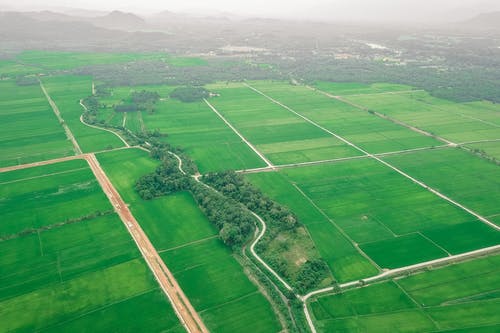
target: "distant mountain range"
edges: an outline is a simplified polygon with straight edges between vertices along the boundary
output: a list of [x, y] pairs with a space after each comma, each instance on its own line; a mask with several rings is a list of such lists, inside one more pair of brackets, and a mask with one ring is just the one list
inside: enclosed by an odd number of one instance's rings
[[486, 29], [491, 29], [500, 30], [500, 10], [495, 12], [483, 13], [478, 15], [472, 19], [462, 22], [465, 26], [473, 28]]

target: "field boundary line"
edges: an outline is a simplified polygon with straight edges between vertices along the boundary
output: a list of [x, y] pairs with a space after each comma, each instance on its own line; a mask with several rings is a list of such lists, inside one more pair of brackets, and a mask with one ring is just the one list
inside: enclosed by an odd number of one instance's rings
[[439, 267], [451, 263], [456, 263], [490, 254], [496, 253], [500, 251], [500, 245], [489, 247], [460, 254], [433, 260], [412, 265], [386, 271], [378, 275], [356, 281], [353, 281], [341, 284], [337, 288], [333, 287], [329, 287], [313, 291], [301, 297], [303, 304], [303, 308], [309, 327], [313, 333], [317, 333], [308, 308], [307, 303], [310, 298], [321, 294], [334, 291], [367, 286], [369, 284], [383, 281], [384, 280], [403, 275], [407, 273], [416, 273], [422, 270]]
[[189, 333], [209, 333], [200, 317], [185, 295], [172, 274], [163, 261], [145, 233], [111, 182], [102, 168], [94, 154], [84, 154], [85, 158], [107, 197], [140, 251], [145, 261], [158, 282], [161, 288], [169, 300], [180, 321]]
[[81, 159], [85, 159], [85, 156], [81, 155], [72, 155], [74, 156], [69, 156], [65, 157], [42, 161], [24, 164], [0, 168], [0, 173], [18, 170], [47, 165], [59, 163], [68, 161]]
[[[373, 154], [368, 152], [362, 148], [342, 137], [336, 134], [297, 112], [285, 105], [244, 82], [244, 84], [248, 87], [258, 93], [266, 97], [275, 103], [283, 107], [326, 132], [337, 137], [359, 151], [372, 158], [413, 182], [448, 202], [460, 208], [484, 223], [496, 230], [500, 232], [500, 226], [498, 226], [484, 217], [447, 196], [443, 194], [419, 180], [418, 180], [407, 173], [385, 161]], [[452, 147], [457, 145], [452, 143], [450, 146]], [[312, 90], [314, 88], [308, 87]]]
[[[244, 169], [235, 171], [236, 173], [247, 174], [263, 172], [268, 172], [288, 168], [304, 167], [308, 166], [326, 164], [346, 161], [360, 159], [370, 158], [372, 156], [366, 155], [358, 155], [360, 156], [343, 157], [334, 159], [303, 162], [284, 164], [275, 165], [274, 168], [264, 167], [260, 168], [248, 169]], [[381, 157], [386, 156], [402, 154], [411, 153], [418, 151], [432, 150], [437, 149], [441, 149], [452, 148], [448, 145], [442, 145], [440, 146], [436, 146], [417, 148], [405, 150], [396, 151], [373, 154], [375, 156]]]
[[[370, 157], [420, 186], [441, 198], [464, 210], [486, 224], [498, 231], [500, 227], [473, 211], [427, 185], [387, 162], [361, 148], [353, 143], [329, 130], [303, 115], [246, 83], [243, 84], [248, 88], [265, 97], [310, 123], [341, 140], [357, 150]], [[353, 281], [339, 285], [339, 287], [344, 289], [350, 287], [357, 286], [375, 281], [398, 274], [428, 266], [451, 262], [454, 260], [480, 255], [494, 251], [500, 250], [500, 245], [496, 246], [447, 257], [405, 267], [386, 271], [378, 275], [358, 281]], [[303, 308], [309, 328], [313, 333], [317, 332], [307, 307], [307, 300], [312, 296], [322, 293], [334, 290], [334, 286], [314, 291], [300, 297], [303, 303]], [[447, 140], [443, 142], [447, 142], [452, 148], [457, 145]]]
[[4, 185], [25, 181], [27, 181], [40, 178], [49, 177], [57, 175], [66, 174], [83, 170], [88, 170], [88, 168], [86, 167], [81, 167], [83, 168], [78, 168], [56, 172], [41, 175], [37, 176], [28, 177], [19, 179], [15, 179], [10, 181], [2, 182], [0, 182], [0, 185]]
[[76, 139], [70, 129], [65, 122], [56, 104], [52, 99], [48, 93], [42, 81], [38, 78], [39, 83], [42, 90], [54, 113], [58, 119], [60, 124], [63, 128], [69, 140], [70, 140], [77, 155], [81, 155], [83, 153]]
[[299, 113], [287, 106], [259, 90], [253, 87], [246, 83], [242, 83], [247, 87], [257, 93], [265, 97], [274, 103], [282, 107], [311, 124], [331, 135], [348, 145], [363, 153], [365, 155], [371, 155], [358, 147], [344, 138], [331, 131], [315, 122], [307, 117]]
[[332, 219], [328, 215], [298, 186], [292, 183], [292, 186], [312, 205], [322, 216], [326, 218], [326, 220], [336, 228], [347, 241], [349, 241], [359, 254], [365, 258], [380, 272], [382, 271], [382, 268], [360, 248], [358, 244]]
[[456, 146], [457, 144], [451, 141], [444, 138], [401, 121], [381, 113], [374, 110], [370, 110], [366, 107], [348, 100], [345, 97], [333, 95], [329, 93], [319, 89], [306, 85], [305, 87], [311, 90], [319, 93], [323, 95], [354, 107], [357, 109], [371, 113], [378, 117], [411, 130], [422, 135], [426, 136], [431, 137], [437, 140], [445, 143], [451, 146]]
[[[116, 136], [124, 143], [126, 147], [130, 147], [130, 146], [123, 138], [123, 137], [116, 132], [110, 129], [104, 128], [86, 123], [83, 117], [83, 114], [82, 114], [79, 119], [80, 119], [80, 122], [85, 125], [92, 128], [101, 130], [106, 131], [112, 133]], [[87, 113], [88, 109], [83, 103], [83, 100], [81, 98], [80, 103], [80, 104]]]
[[[391, 278], [406, 274], [406, 273], [417, 272], [423, 269], [426, 269], [440, 267], [450, 263], [455, 263], [494, 253], [500, 252], [500, 245], [496, 245], [489, 247], [480, 249], [459, 254], [432, 260], [411, 265], [389, 270], [377, 275], [359, 280], [347, 282], [337, 286], [341, 289], [348, 289], [348, 288], [365, 286], [368, 284], [381, 281], [387, 278]], [[306, 301], [313, 296], [335, 290], [335, 287], [329, 287], [313, 291], [301, 297], [305, 301]]]
[[179, 249], [192, 245], [202, 243], [209, 240], [220, 237], [218, 235], [214, 235], [212, 236], [206, 237], [204, 238], [189, 242], [185, 243], [181, 245], [176, 246], [158, 251], [159, 254]]
[[500, 142], [500, 139], [486, 139], [484, 140], [471, 141], [465, 142], [461, 142], [457, 144], [459, 146], [473, 144], [487, 143], [496, 142]]
[[204, 101], [217, 116], [236, 134], [242, 139], [244, 143], [252, 149], [266, 164], [269, 168], [274, 168], [274, 166], [259, 150], [240, 133], [222, 114], [210, 103], [209, 103], [207, 99], [204, 99]]
[[394, 91], [390, 91], [374, 93], [367, 93], [347, 94], [339, 94], [338, 96], [344, 97], [357, 96], [368, 96], [387, 95], [393, 95], [406, 94], [416, 92], [425, 92], [425, 90], [421, 89], [415, 89], [413, 90], [406, 90]]

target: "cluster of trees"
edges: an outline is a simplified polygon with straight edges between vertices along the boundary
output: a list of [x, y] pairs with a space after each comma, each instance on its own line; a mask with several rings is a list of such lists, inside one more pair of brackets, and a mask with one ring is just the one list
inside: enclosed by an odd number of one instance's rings
[[148, 200], [161, 196], [184, 190], [189, 190], [191, 186], [191, 178], [181, 173], [178, 167], [178, 161], [172, 156], [167, 155], [162, 160], [161, 164], [153, 173], [143, 176], [136, 181], [135, 188], [136, 190], [143, 199]]
[[209, 97], [209, 91], [202, 87], [185, 86], [187, 87], [179, 87], [175, 89], [170, 93], [170, 97], [181, 101], [186, 103], [199, 101], [205, 98]]
[[117, 112], [125, 112], [146, 111], [150, 113], [154, 112], [156, 104], [160, 98], [160, 95], [156, 92], [143, 90], [141, 91], [135, 91], [131, 93], [130, 98], [130, 103], [123, 104], [119, 104], [114, 106], [114, 110]]
[[[178, 150], [173, 149], [170, 145], [163, 143], [153, 143], [151, 150], [151, 156], [163, 162], [153, 173], [144, 176], [137, 180], [135, 185], [135, 189], [143, 199], [148, 200], [161, 196], [170, 194], [179, 191], [190, 191], [198, 205], [203, 212], [212, 223], [219, 229], [219, 234], [224, 243], [231, 247], [235, 247], [242, 246], [245, 241], [250, 237], [254, 228], [255, 218], [239, 203], [217, 192], [194, 179], [191, 175], [197, 171], [195, 164]], [[179, 163], [176, 157], [169, 152], [174, 150], [181, 155], [183, 162], [183, 170], [187, 173], [185, 174], [179, 170]]]
[[249, 209], [257, 213], [269, 223], [283, 230], [292, 230], [296, 228], [300, 225], [297, 216], [286, 207], [272, 200], [266, 196], [258, 189], [249, 182], [245, 180], [243, 176], [233, 171], [226, 171], [218, 173], [209, 173], [203, 177], [203, 181], [216, 189], [225, 195], [243, 204]]
[[142, 111], [146, 111], [150, 113], [153, 112], [156, 104], [160, 98], [160, 95], [155, 91], [149, 91], [144, 90], [140, 91], [135, 91], [131, 93], [131, 99], [134, 104], [137, 105], [137, 109]]
[[295, 288], [301, 293], [311, 289], [313, 287], [317, 287], [318, 283], [327, 277], [329, 273], [329, 269], [326, 263], [323, 260], [317, 259], [306, 261], [302, 266], [298, 275], [295, 282]]
[[207, 217], [219, 230], [219, 235], [224, 243], [232, 248], [241, 247], [250, 237], [254, 229], [255, 221], [255, 217], [239, 203], [209, 188], [198, 182], [192, 181], [191, 192], [195, 200], [203, 212]]
[[19, 86], [25, 86], [38, 85], [39, 83], [39, 82], [36, 76], [30, 75], [32, 76], [20, 76], [16, 77], [16, 84]]
[[242, 175], [238, 174], [233, 171], [226, 171], [218, 173], [209, 173], [203, 177], [203, 181], [224, 195], [242, 204], [250, 210], [255, 212], [265, 220], [269, 227], [265, 237], [258, 245], [258, 251], [263, 254], [265, 259], [271, 267], [281, 275], [288, 279], [300, 294], [316, 286], [328, 276], [329, 272], [327, 264], [322, 259], [310, 259], [300, 266], [298, 272], [292, 272], [291, 268], [282, 255], [288, 248], [276, 249], [276, 243], [272, 241], [281, 235], [288, 235], [295, 240], [301, 224], [297, 216], [286, 207], [274, 201], [266, 196], [258, 189], [245, 179]]

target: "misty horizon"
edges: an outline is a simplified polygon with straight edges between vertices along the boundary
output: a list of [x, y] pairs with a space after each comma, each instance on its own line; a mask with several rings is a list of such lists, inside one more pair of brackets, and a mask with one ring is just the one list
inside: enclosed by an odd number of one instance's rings
[[462, 1], [458, 4], [454, 1], [429, 2], [427, 6], [422, 1], [418, 2], [407, 0], [400, 1], [392, 0], [365, 1], [367, 0], [337, 1], [320, 0], [308, 1], [300, 0], [288, 1], [286, 8], [278, 1], [272, 1], [257, 0], [250, 2], [236, 3], [225, 0], [200, 1], [194, 0], [181, 2], [173, 1], [159, 3], [151, 0], [143, 0], [140, 7], [132, 1], [71, 1], [57, 0], [47, 1], [42, 5], [32, 0], [22, 0], [13, 5], [10, 1], [0, 0], [0, 11], [37, 11], [48, 10], [74, 14], [73, 11], [92, 11], [96, 14], [104, 14], [116, 10], [147, 16], [166, 11], [201, 16], [254, 17], [300, 20], [370, 22], [390, 22], [439, 23], [456, 22], [474, 17], [478, 14], [500, 10], [500, 3], [490, 0], [468, 0]]

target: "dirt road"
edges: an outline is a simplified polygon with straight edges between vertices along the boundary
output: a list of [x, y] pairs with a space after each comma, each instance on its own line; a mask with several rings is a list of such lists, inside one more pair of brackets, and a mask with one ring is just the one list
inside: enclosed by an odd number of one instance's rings
[[179, 318], [189, 333], [208, 332], [208, 331], [198, 314], [192, 306], [174, 278], [172, 274], [168, 269], [144, 232], [117, 191], [113, 186], [102, 169], [94, 154], [86, 154], [84, 156], [91, 168], [103, 190], [107, 196], [140, 250], [146, 262], [155, 276], [161, 287], [166, 294]]

